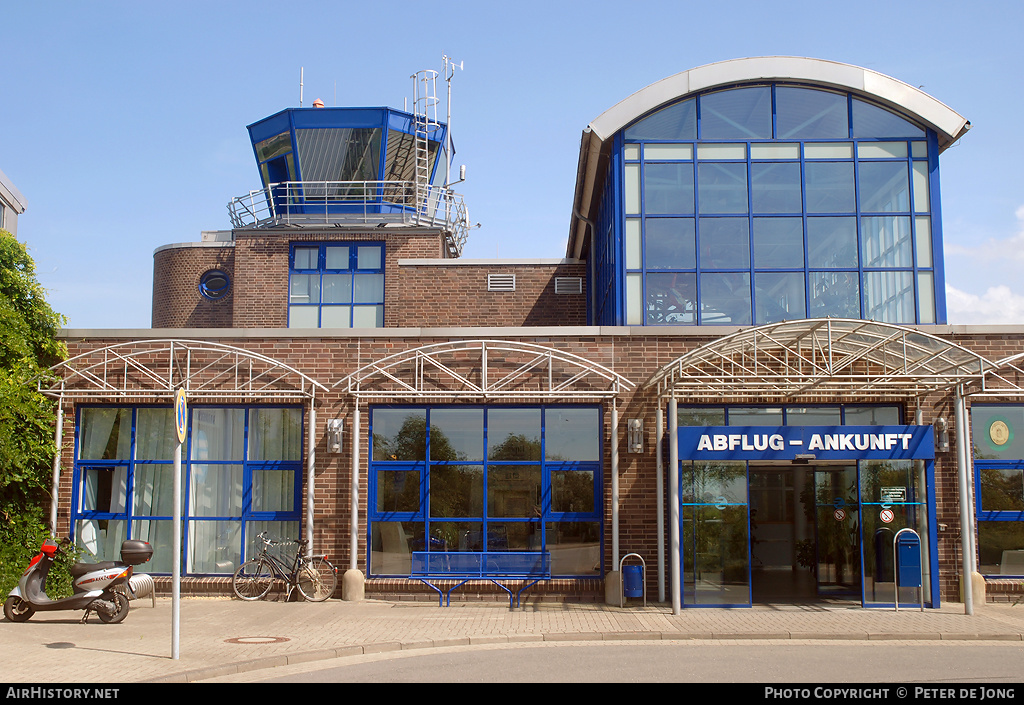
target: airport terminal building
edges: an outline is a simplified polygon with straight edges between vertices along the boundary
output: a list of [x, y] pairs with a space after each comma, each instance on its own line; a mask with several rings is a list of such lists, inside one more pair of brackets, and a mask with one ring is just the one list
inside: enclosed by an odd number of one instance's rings
[[[173, 398], [179, 387], [189, 396], [188, 436], [183, 449], [183, 591], [230, 593], [230, 575], [256, 548], [256, 533], [308, 539], [347, 573], [338, 597], [430, 598], [478, 570], [451, 598], [507, 597], [501, 586], [531, 584], [525, 599], [618, 601], [621, 568], [643, 562], [646, 595], [685, 608], [849, 599], [869, 607], [1010, 598], [1024, 574], [1024, 328], [946, 324], [939, 156], [971, 127], [968, 120], [918, 89], [868, 69], [811, 58], [765, 57], [722, 62], [684, 71], [640, 90], [607, 110], [583, 130], [565, 256], [559, 259], [468, 259], [461, 256], [471, 224], [451, 173], [452, 139], [436, 113], [436, 71], [418, 74], [412, 109], [311, 107], [285, 109], [248, 127], [262, 184], [229, 204], [232, 228], [155, 250], [151, 330], [65, 330], [70, 357], [40, 389], [59, 400], [56, 525], [101, 559], [110, 558], [126, 537], [154, 544], [153, 575], [171, 574]], [[901, 542], [918, 547], [917, 584], [906, 576]]]

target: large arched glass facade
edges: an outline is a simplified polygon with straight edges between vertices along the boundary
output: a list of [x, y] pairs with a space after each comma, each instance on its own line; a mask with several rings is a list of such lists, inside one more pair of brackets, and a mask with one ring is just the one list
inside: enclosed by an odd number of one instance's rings
[[728, 88], [690, 96], [645, 115], [616, 134], [610, 165], [612, 182], [620, 184], [619, 208], [603, 211], [596, 232], [609, 239], [604, 249], [620, 253], [618, 296], [595, 296], [594, 322], [634, 325], [751, 325], [823, 316], [868, 319], [897, 324], [930, 324], [945, 322], [938, 201], [938, 144], [935, 132], [851, 93], [777, 82]]

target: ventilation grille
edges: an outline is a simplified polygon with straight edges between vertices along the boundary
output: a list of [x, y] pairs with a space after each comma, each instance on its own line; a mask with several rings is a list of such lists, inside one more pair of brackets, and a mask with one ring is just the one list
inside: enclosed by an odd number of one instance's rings
[[555, 277], [555, 294], [582, 294], [582, 277]]
[[516, 288], [515, 274], [488, 274], [488, 291], [505, 292], [514, 292]]

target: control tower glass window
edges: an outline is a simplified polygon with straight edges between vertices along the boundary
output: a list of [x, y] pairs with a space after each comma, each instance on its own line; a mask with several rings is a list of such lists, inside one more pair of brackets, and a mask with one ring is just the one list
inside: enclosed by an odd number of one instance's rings
[[292, 245], [289, 284], [289, 312], [288, 327], [293, 328], [378, 328], [384, 326], [384, 247], [382, 243], [362, 242], [333, 242], [329, 243], [297, 243]]
[[713, 91], [665, 106], [625, 128], [618, 142], [622, 215], [616, 229], [622, 240], [624, 269], [622, 322], [628, 325], [748, 325], [824, 316], [870, 319], [899, 324], [936, 323], [943, 315], [934, 290], [943, 283], [937, 249], [938, 217], [932, 202], [938, 187], [936, 134], [891, 111], [850, 94], [797, 85], [763, 84]]

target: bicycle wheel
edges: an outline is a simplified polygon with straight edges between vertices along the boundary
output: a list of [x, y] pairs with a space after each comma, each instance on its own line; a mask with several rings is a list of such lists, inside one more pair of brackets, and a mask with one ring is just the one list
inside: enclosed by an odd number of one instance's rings
[[318, 602], [326, 600], [333, 595], [337, 585], [337, 575], [334, 567], [326, 558], [318, 557], [308, 562], [304, 561], [298, 572], [296, 586], [301, 594], [307, 601]]
[[274, 578], [273, 573], [268, 564], [261, 560], [250, 560], [242, 564], [234, 574], [232, 580], [232, 588], [235, 595], [243, 600], [251, 601], [262, 599], [270, 591]]

